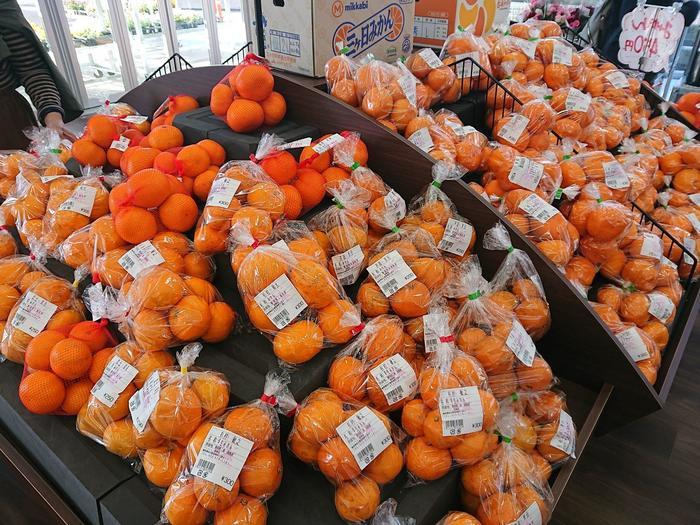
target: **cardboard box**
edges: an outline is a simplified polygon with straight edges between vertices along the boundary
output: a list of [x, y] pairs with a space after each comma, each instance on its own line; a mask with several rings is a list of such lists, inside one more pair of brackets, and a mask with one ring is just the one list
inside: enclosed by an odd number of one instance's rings
[[371, 52], [378, 59], [392, 62], [411, 52], [414, 26], [414, 0], [288, 0], [262, 0], [262, 20], [265, 45], [265, 56], [272, 66], [304, 75], [318, 77], [324, 76], [324, 64], [344, 46], [349, 48], [348, 56], [359, 57]]
[[445, 39], [459, 27], [474, 27], [475, 34], [481, 35], [496, 25], [507, 24], [509, 19], [510, 0], [417, 0], [415, 9], [414, 34], [414, 43], [425, 46], [442, 47]]

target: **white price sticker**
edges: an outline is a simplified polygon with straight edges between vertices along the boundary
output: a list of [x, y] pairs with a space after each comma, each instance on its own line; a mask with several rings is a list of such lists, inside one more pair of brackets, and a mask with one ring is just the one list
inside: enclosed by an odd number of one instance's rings
[[630, 187], [630, 182], [629, 177], [621, 165], [618, 161], [610, 161], [602, 164], [605, 175], [605, 184], [612, 189], [624, 189]]
[[392, 443], [391, 435], [385, 425], [369, 407], [364, 407], [336, 428], [340, 438], [350, 450], [362, 470]]
[[690, 201], [696, 206], [700, 206], [700, 193], [693, 193], [695, 194], [690, 194], [689, 197]]
[[429, 48], [424, 48], [418, 53], [430, 68], [433, 69], [441, 67], [444, 65], [441, 61], [436, 54], [433, 49]]
[[661, 238], [651, 233], [644, 232], [643, 235], [642, 245], [640, 249], [640, 255], [652, 258], [660, 261], [663, 254], [663, 243]]
[[528, 158], [523, 156], [518, 156], [515, 160], [508, 176], [509, 181], [531, 191], [536, 189], [544, 173], [544, 165]]
[[530, 336], [518, 320], [513, 320], [512, 327], [506, 340], [506, 345], [516, 356], [523, 364], [529, 367], [532, 366], [536, 351], [536, 347]]
[[309, 136], [301, 139], [280, 145], [276, 147], [277, 150], [281, 150], [301, 148], [310, 146], [312, 140]]
[[513, 37], [513, 42], [531, 59], [535, 57], [536, 50], [537, 46], [537, 42], [523, 39], [517, 37]]
[[529, 119], [524, 115], [513, 113], [506, 124], [498, 130], [497, 136], [512, 144], [516, 144], [518, 140], [529, 123]]
[[62, 175], [57, 175], [41, 176], [40, 179], [42, 183], [48, 183], [58, 179], [65, 178], [71, 179], [75, 178], [72, 175], [68, 174], [60, 174]]
[[106, 405], [111, 408], [114, 404], [119, 396], [133, 380], [138, 373], [137, 369], [115, 354], [106, 366], [102, 375], [92, 388], [91, 393], [94, 397]]
[[620, 71], [615, 70], [608, 72], [605, 76], [607, 79], [615, 88], [620, 89], [627, 88], [630, 86], [627, 77]]
[[[683, 241], [684, 246], [691, 254], [696, 255], [696, 240], [688, 236]], [[692, 265], [694, 261], [690, 255], [684, 252], [683, 257], [683, 261], [687, 264]]]
[[665, 256], [662, 256], [661, 263], [662, 264], [670, 267], [674, 269], [677, 269], [677, 264], [676, 264]]
[[549, 204], [537, 195], [535, 194], [531, 194], [520, 202], [519, 207], [521, 209], [530, 217], [541, 223], [545, 223], [558, 213], [559, 213], [557, 209]]
[[59, 206], [59, 210], [66, 211], [72, 211], [88, 217], [91, 215], [94, 202], [96, 197], [97, 187], [81, 184], [73, 191], [72, 195]]
[[238, 180], [226, 177], [222, 177], [214, 180], [205, 205], [227, 209], [230, 205], [234, 197], [240, 186], [241, 182]]
[[112, 141], [111, 146], [110, 144], [110, 149], [115, 149], [122, 152], [126, 151], [128, 149], [130, 142], [129, 138], [122, 135], [117, 139]]
[[[460, 70], [459, 73], [462, 78], [470, 78], [477, 77], [481, 74], [479, 68], [470, 63], [466, 62], [459, 66]], [[483, 55], [481, 51], [473, 51], [464, 53], [454, 56], [456, 63], [467, 58], [478, 64], [483, 61]]]
[[444, 230], [443, 236], [438, 244], [438, 249], [460, 256], [464, 255], [469, 247], [473, 237], [474, 231], [472, 226], [468, 223], [451, 218], [449, 218]]
[[507, 525], [542, 525], [543, 522], [540, 509], [537, 502], [532, 502], [529, 506], [518, 518], [516, 521], [512, 522]]
[[700, 221], [694, 213], [690, 213], [686, 215], [686, 217], [691, 224], [693, 228], [696, 233], [700, 233]]
[[393, 250], [376, 262], [368, 267], [368, 271], [385, 296], [389, 297], [406, 285], [416, 279], [416, 276], [400, 255], [398, 251]]
[[417, 378], [414, 370], [408, 362], [399, 354], [396, 354], [369, 371], [382, 391], [387, 401], [388, 405], [392, 405], [410, 396], [415, 393], [417, 386]]
[[11, 326], [33, 337], [42, 332], [57, 309], [56, 305], [30, 291], [27, 291], [18, 306], [12, 319]]
[[673, 302], [665, 295], [661, 293], [653, 293], [648, 295], [649, 303], [648, 312], [663, 323], [667, 322], [673, 313], [674, 309]]
[[481, 431], [483, 428], [483, 409], [478, 389], [475, 385], [467, 387], [444, 389], [439, 392], [439, 409], [442, 422], [442, 432], [443, 436], [456, 436]]
[[[416, 80], [409, 70], [408, 74], [400, 74], [397, 78], [397, 82], [399, 86], [409, 102], [413, 107], [417, 106], [416, 95]], [[403, 66], [404, 69], [408, 70]]]
[[324, 139], [312, 147], [312, 150], [316, 153], [320, 155], [331, 149], [345, 140], [345, 138], [339, 134], [334, 134]]
[[195, 463], [192, 468], [193, 475], [213, 483], [229, 491], [233, 488], [248, 457], [254, 445], [253, 441], [220, 427], [212, 426], [207, 435], [197, 456]]
[[103, 287], [101, 282], [89, 286], [86, 290], [93, 322], [94, 321], [99, 321], [106, 313], [106, 305], [103, 293]]
[[287, 244], [283, 239], [280, 239], [280, 240], [272, 244], [271, 246], [285, 251], [290, 252], [289, 246]]
[[155, 246], [149, 241], [144, 241], [127, 252], [117, 261], [134, 279], [145, 269], [162, 264], [165, 260]]
[[568, 66], [572, 66], [573, 55], [573, 51], [571, 47], [562, 42], [558, 41], [554, 41], [552, 57], [552, 63], [562, 64]]
[[637, 328], [633, 326], [615, 335], [616, 336], [626, 353], [636, 362], [641, 361], [650, 357], [646, 344], [639, 333]]
[[361, 273], [365, 257], [364, 253], [359, 245], [355, 245], [354, 247], [342, 253], [332, 256], [331, 260], [337, 277], [341, 285], [349, 285], [354, 283]]
[[449, 350], [453, 348], [452, 342], [454, 339], [449, 326], [449, 316], [445, 313], [430, 313], [423, 316], [423, 334], [425, 353], [431, 353], [440, 350]]
[[141, 124], [147, 121], [148, 117], [147, 116], [139, 115], [129, 115], [122, 117], [122, 121], [134, 124]]
[[277, 329], [282, 329], [285, 327], [303, 311], [307, 308], [307, 304], [287, 276], [284, 273], [253, 298]]
[[566, 411], [560, 410], [558, 427], [557, 431], [550, 441], [550, 445], [564, 452], [568, 455], [575, 458], [576, 436], [576, 431], [575, 426], [571, 417]]
[[570, 88], [565, 103], [565, 109], [568, 111], [586, 112], [588, 110], [592, 100], [591, 96], [575, 88]]
[[406, 216], [406, 205], [405, 201], [395, 190], [391, 189], [384, 197], [384, 203], [386, 211], [388, 212], [395, 223], [397, 223]]
[[129, 401], [129, 409], [134, 426], [139, 432], [143, 432], [152, 413], [160, 397], [160, 376], [157, 370], [151, 373], [141, 389], [132, 396]]
[[411, 134], [408, 140], [417, 146], [417, 147], [426, 152], [430, 152], [433, 148], [434, 144], [432, 139], [428, 128], [425, 127], [418, 130]]

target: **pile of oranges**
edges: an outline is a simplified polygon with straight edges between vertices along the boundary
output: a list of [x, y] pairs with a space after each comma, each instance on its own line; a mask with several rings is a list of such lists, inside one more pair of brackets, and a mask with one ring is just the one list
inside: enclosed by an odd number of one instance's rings
[[37, 414], [59, 413], [66, 415], [77, 415], [90, 396], [91, 390], [101, 375], [105, 364], [104, 356], [112, 352], [111, 345], [114, 341], [105, 324], [92, 321], [83, 321], [76, 324], [44, 330], [31, 340], [26, 349], [25, 356], [25, 374], [19, 385], [19, 397], [23, 405], [31, 412]]
[[688, 121], [694, 124], [696, 128], [700, 126], [700, 120], [698, 116], [700, 113], [700, 95], [697, 93], [686, 93], [679, 98], [674, 105]]
[[278, 92], [274, 91], [274, 78], [265, 60], [250, 53], [245, 59], [212, 88], [210, 99], [210, 106], [213, 114], [223, 117], [230, 128], [237, 133], [248, 133], [256, 130], [264, 126], [275, 126], [281, 122], [285, 115], [287, 110], [285, 98]]

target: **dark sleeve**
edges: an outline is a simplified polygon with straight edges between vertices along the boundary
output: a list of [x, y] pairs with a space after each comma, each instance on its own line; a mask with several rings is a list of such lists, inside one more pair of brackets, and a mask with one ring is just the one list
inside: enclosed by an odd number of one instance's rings
[[700, 7], [700, 3], [696, 0], [691, 0], [686, 2], [682, 5], [680, 9], [680, 13], [684, 16], [685, 22], [685, 26], [688, 27], [694, 22], [698, 15]]
[[9, 59], [13, 74], [25, 89], [37, 111], [39, 121], [43, 123], [44, 117], [50, 112], [58, 112], [64, 114], [60, 104], [61, 99], [50, 71], [39, 52], [35, 49], [34, 45], [19, 32], [3, 29], [2, 36], [10, 52]]

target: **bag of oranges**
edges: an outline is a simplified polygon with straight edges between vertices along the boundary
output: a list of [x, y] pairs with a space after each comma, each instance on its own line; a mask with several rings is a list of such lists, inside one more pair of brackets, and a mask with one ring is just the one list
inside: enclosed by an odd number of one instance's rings
[[335, 487], [335, 506], [340, 517], [349, 523], [367, 521], [375, 514], [381, 499], [380, 486], [389, 483], [397, 477], [403, 468], [404, 460], [402, 451], [405, 435], [389, 418], [372, 408], [343, 400], [330, 389], [318, 389], [311, 393], [301, 404], [295, 415], [293, 426], [288, 439], [288, 447], [297, 458], [319, 469]]
[[669, 106], [669, 102], [661, 102], [660, 107], [662, 114], [649, 120], [647, 129], [661, 129], [665, 131], [672, 140], [673, 145], [677, 145], [689, 141], [697, 136], [697, 132], [693, 131], [681, 122], [666, 115], [666, 112]]
[[391, 412], [401, 408], [414, 397], [418, 387], [417, 374], [420, 365], [416, 358], [416, 344], [405, 345], [406, 337], [403, 331], [403, 321], [397, 316], [383, 315], [370, 320], [355, 339], [338, 353], [330, 368], [328, 375], [328, 385], [333, 391], [344, 399], [354, 402], [368, 405], [382, 412]]
[[261, 138], [256, 150], [255, 154], [251, 156], [251, 160], [260, 165], [266, 173], [280, 186], [290, 184], [292, 180], [296, 177], [298, 166], [297, 159], [287, 150], [308, 147], [311, 143], [311, 138], [307, 137], [299, 140], [288, 143], [281, 137], [277, 135], [264, 133]]
[[[654, 323], [653, 330], [665, 331], [668, 335], [668, 328], [674, 320], [676, 312], [676, 305], [663, 291], [654, 291], [647, 293], [627, 288], [623, 288], [612, 285], [604, 285], [597, 290], [596, 300], [600, 303], [610, 306], [619, 316], [624, 323], [632, 323], [643, 329], [650, 322]], [[660, 322], [663, 328], [655, 325]], [[663, 347], [658, 349], [662, 351]]]
[[548, 87], [554, 90], [569, 87], [585, 89], [588, 77], [588, 72], [584, 62], [578, 54], [574, 46], [565, 40], [557, 38], [545, 38], [537, 42], [535, 56], [544, 64], [543, 80]]
[[207, 201], [197, 224], [194, 236], [195, 251], [208, 255], [227, 251], [229, 231], [234, 224], [244, 221], [250, 224], [251, 232], [257, 240], [266, 239], [272, 230], [273, 225], [283, 214], [285, 207], [285, 194], [260, 166], [250, 161], [231, 161], [223, 166], [214, 180]]
[[57, 329], [80, 322], [85, 318], [84, 306], [78, 295], [76, 287], [62, 278], [51, 275], [35, 255], [10, 257], [0, 261], [0, 272], [3, 277], [3, 301], [6, 305], [3, 336], [0, 348], [3, 357], [17, 363], [23, 363], [25, 350], [33, 338], [46, 329]]
[[[272, 340], [274, 353], [283, 363], [295, 365], [309, 361], [325, 347], [349, 341], [357, 332], [361, 323], [359, 316], [337, 279], [328, 271], [324, 250], [314, 250], [311, 256], [305, 247], [294, 252], [285, 240], [302, 240], [296, 232], [302, 224], [292, 220], [275, 244], [259, 244], [246, 220], [233, 225], [231, 232], [233, 255], [233, 266], [236, 271], [238, 288], [251, 323]], [[305, 227], [306, 234], [302, 243], [321, 248]]]
[[508, 251], [489, 284], [489, 293], [487, 297], [496, 302], [502, 307], [513, 312], [532, 339], [538, 342], [547, 332], [551, 324], [551, 314], [542, 283], [536, 270], [527, 253], [512, 246], [510, 237], [505, 227], [501, 223], [497, 223], [485, 233], [483, 243], [484, 249]]
[[419, 101], [422, 95], [421, 91], [425, 91], [425, 96], [431, 103], [426, 107], [419, 103], [419, 107], [426, 109], [439, 101], [444, 99], [451, 102], [456, 101], [455, 94], [460, 94], [460, 87], [456, 80], [455, 72], [436, 55], [435, 51], [430, 48], [425, 48], [410, 55], [405, 62], [406, 67], [410, 70], [411, 73], [423, 83], [423, 88], [418, 87], [418, 93], [417, 97]]
[[[176, 525], [184, 523], [204, 523], [212, 515], [215, 522], [236, 523], [265, 523], [267, 516], [265, 501], [274, 495], [282, 480], [282, 460], [279, 447], [280, 435], [280, 422], [276, 410], [284, 411], [283, 406], [293, 401], [287, 387], [288, 377], [267, 373], [263, 396], [258, 400], [228, 409], [202, 422], [179, 451], [182, 458], [179, 470], [164, 496], [161, 522]], [[147, 450], [144, 456], [144, 469], [148, 472], [150, 464], [157, 468], [158, 449], [152, 449], [152, 459]]]
[[361, 62], [355, 73], [355, 92], [360, 109], [366, 114], [384, 124], [391, 122], [390, 129], [397, 129], [407, 123], [416, 110], [423, 103], [427, 109], [432, 102], [421, 98], [422, 86], [416, 83], [416, 79], [405, 70], [398, 66], [377, 60], [371, 55], [367, 55]]
[[330, 58], [326, 63], [324, 67], [328, 93], [348, 104], [355, 107], [359, 104], [354, 78], [359, 66], [356, 61], [349, 57], [342, 50], [339, 54]]
[[611, 326], [611, 330], [615, 335], [624, 352], [634, 361], [641, 372], [652, 385], [656, 382], [658, 372], [661, 362], [661, 353], [655, 341], [656, 334], [652, 330], [656, 329], [652, 327], [650, 333], [632, 323], [622, 323]]
[[411, 200], [408, 214], [403, 224], [414, 224], [430, 233], [437, 248], [446, 254], [445, 256], [459, 259], [471, 253], [476, 240], [476, 233], [471, 223], [465, 218], [459, 216], [453, 203], [441, 188], [445, 181], [460, 180], [463, 174], [461, 168], [442, 162], [437, 162], [432, 169], [433, 182]]
[[0, 155], [0, 198], [7, 199], [13, 190], [15, 185], [16, 178], [23, 166], [32, 166], [36, 161], [36, 157], [25, 151], [19, 150], [5, 151]]
[[393, 498], [389, 498], [389, 499], [381, 503], [377, 509], [375, 515], [371, 520], [370, 525], [416, 525], [416, 520], [411, 517], [396, 516], [398, 504]]
[[31, 413], [42, 414], [77, 415], [90, 396], [91, 391], [101, 372], [100, 367], [104, 366], [104, 355], [111, 351], [116, 341], [108, 329], [106, 322], [83, 321], [76, 324], [43, 331], [33, 338], [26, 349], [23, 374], [19, 387], [19, 399]]
[[[18, 248], [14, 238], [7, 225], [1, 223], [0, 228], [0, 259], [14, 255], [18, 253]], [[0, 213], [0, 222], [2, 221], [2, 217]]]
[[640, 73], [628, 70], [619, 69], [607, 62], [603, 67], [599, 66], [596, 70], [589, 70], [589, 76], [586, 83], [585, 90], [594, 97], [601, 97], [617, 103], [624, 103], [624, 100], [631, 98], [639, 94], [641, 85], [639, 77], [641, 77]]
[[366, 189], [355, 185], [350, 179], [342, 179], [327, 185], [327, 192], [332, 196], [333, 204], [325, 210], [313, 216], [308, 223], [311, 230], [323, 235], [328, 241], [329, 249], [327, 255], [330, 259], [329, 269], [337, 278], [341, 285], [349, 285], [355, 282], [366, 265], [369, 242], [368, 234], [369, 230], [367, 209], [372, 201], [373, 194]]
[[457, 511], [451, 511], [441, 519], [436, 525], [481, 525], [481, 522], [472, 515], [465, 512]]
[[525, 103], [513, 113], [498, 120], [493, 129], [493, 135], [496, 141], [512, 147], [521, 152], [529, 148], [544, 151], [549, 148], [551, 141], [548, 133], [553, 129], [556, 119], [556, 114], [547, 102], [536, 99]]
[[592, 124], [595, 118], [595, 111], [592, 105], [592, 100], [591, 96], [573, 87], [562, 87], [553, 92], [549, 101], [552, 108], [556, 113], [556, 121], [554, 125], [553, 130], [559, 137], [577, 140], [582, 136], [583, 129]]
[[563, 33], [560, 25], [556, 22], [549, 20], [528, 19], [526, 22], [520, 22], [510, 25], [507, 33], [522, 39], [537, 39], [551, 37], [560, 37]]

